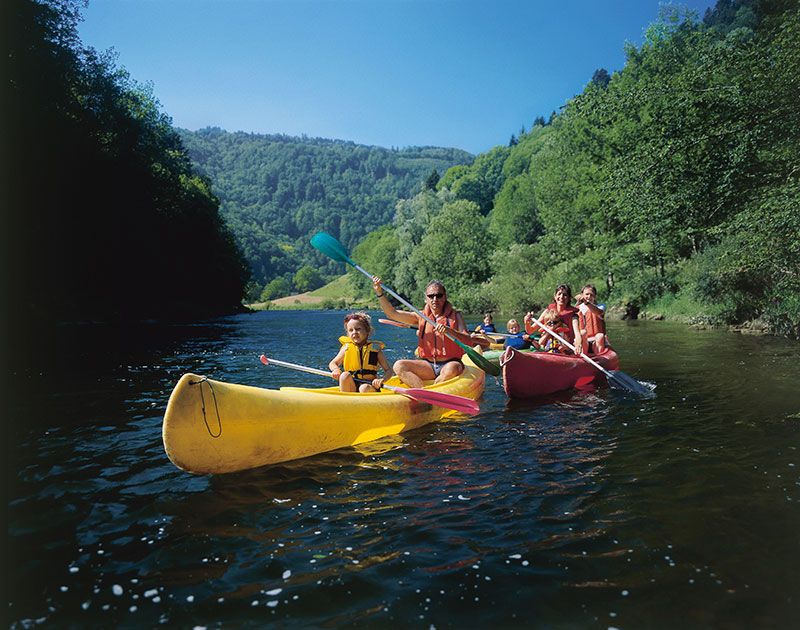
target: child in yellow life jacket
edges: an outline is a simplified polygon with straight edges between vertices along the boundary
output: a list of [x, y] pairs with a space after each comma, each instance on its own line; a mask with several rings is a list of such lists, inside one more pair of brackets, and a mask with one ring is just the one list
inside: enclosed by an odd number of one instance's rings
[[[383, 351], [384, 346], [382, 342], [368, 340], [372, 330], [370, 316], [363, 312], [353, 312], [344, 317], [344, 327], [347, 334], [339, 338], [342, 347], [329, 364], [329, 368], [339, 383], [340, 391], [347, 392], [374, 392], [380, 390], [384, 382], [393, 376], [393, 371], [386, 358]], [[384, 378], [378, 378], [378, 367], [383, 368]]]

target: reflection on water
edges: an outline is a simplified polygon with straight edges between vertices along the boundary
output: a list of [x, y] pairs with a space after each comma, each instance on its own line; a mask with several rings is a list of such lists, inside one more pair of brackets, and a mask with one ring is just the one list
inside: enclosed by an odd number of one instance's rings
[[[262, 387], [327, 384], [310, 375], [260, 366], [259, 353], [323, 368], [336, 351], [342, 313], [265, 313], [226, 318], [195, 327], [148, 327], [124, 334], [81, 332], [68, 343], [86, 366], [63, 359], [40, 374], [24, 374], [25, 386], [38, 394], [14, 405], [9, 431], [14, 442], [8, 516], [10, 566], [14, 567], [7, 612], [10, 625], [258, 625], [272, 621], [291, 626], [379, 625], [601, 627], [790, 627], [800, 623], [798, 542], [800, 489], [798, 443], [797, 344], [647, 322], [616, 324], [610, 331], [626, 373], [658, 384], [658, 399], [645, 402], [607, 388], [560, 394], [529, 401], [507, 401], [499, 384], [489, 378], [480, 416], [431, 424], [413, 432], [285, 464], [221, 476], [196, 477], [175, 469], [164, 454], [159, 430], [169, 392], [184, 371]], [[375, 337], [388, 343], [391, 359], [405, 356], [414, 345], [412, 333], [382, 326]]]

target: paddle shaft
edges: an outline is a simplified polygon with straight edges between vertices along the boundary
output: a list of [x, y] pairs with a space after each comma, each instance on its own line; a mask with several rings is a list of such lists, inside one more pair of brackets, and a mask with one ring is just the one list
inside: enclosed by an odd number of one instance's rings
[[[439, 392], [431, 392], [414, 388], [405, 388], [382, 384], [384, 388], [409, 398], [468, 414], [475, 414], [479, 412], [479, 408], [475, 401], [458, 395]], [[333, 378], [333, 373], [318, 369], [275, 359], [269, 359], [263, 353], [259, 358], [264, 365], [274, 364], [283, 367], [327, 377]], [[371, 381], [360, 379], [353, 379], [357, 382], [371, 384]]]
[[381, 323], [398, 327], [411, 329], [413, 330], [417, 330], [417, 327], [413, 326], [409, 324], [388, 319], [378, 319], [379, 323]]
[[[272, 364], [318, 375], [333, 378], [333, 374], [322, 370], [305, 366], [270, 358], [268, 360], [268, 364]], [[264, 361], [262, 358], [262, 364]]]
[[[266, 365], [273, 364], [284, 367], [331, 378], [334, 378], [333, 373], [319, 369], [314, 368], [270, 358]], [[362, 383], [371, 384], [372, 380], [360, 379], [353, 379], [356, 381]], [[384, 387], [394, 391], [401, 388], [397, 388], [392, 386], [384, 385]]]
[[[420, 317], [436, 328], [436, 322], [427, 317], [415, 307], [390, 288], [383, 284], [381, 284], [382, 289], [390, 294]], [[444, 333], [444, 336], [457, 344], [464, 350], [469, 353], [474, 352], [471, 348], [453, 336], [448, 333]], [[356, 269], [366, 276], [371, 279], [373, 276], [359, 265], [351, 261], [351, 263], [354, 267]]]

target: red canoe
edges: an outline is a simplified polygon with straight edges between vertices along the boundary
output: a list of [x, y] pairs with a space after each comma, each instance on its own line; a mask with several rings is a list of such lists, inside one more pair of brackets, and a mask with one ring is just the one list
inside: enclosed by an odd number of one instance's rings
[[[597, 383], [606, 383], [606, 378], [599, 370], [577, 356], [542, 352], [524, 353], [508, 348], [499, 359], [502, 367], [504, 389], [510, 398], [529, 398]], [[602, 354], [589, 356], [607, 370], [617, 370], [619, 365], [618, 355], [612, 350], [608, 349]]]

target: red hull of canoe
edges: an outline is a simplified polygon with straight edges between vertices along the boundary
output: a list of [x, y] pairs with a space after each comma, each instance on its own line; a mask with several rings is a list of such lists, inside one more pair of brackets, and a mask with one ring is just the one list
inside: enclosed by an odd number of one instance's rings
[[[579, 386], [583, 387], [595, 383], [605, 384], [607, 378], [598, 370], [580, 357], [541, 352], [531, 353], [520, 353], [509, 347], [500, 358], [503, 375], [503, 384], [507, 395], [512, 398], [530, 398], [570, 389]], [[618, 355], [612, 350], [608, 350], [600, 355], [589, 355], [606, 370], [617, 370], [619, 365]]]

